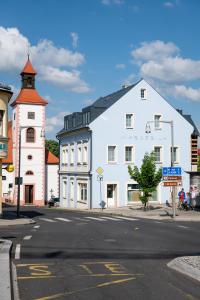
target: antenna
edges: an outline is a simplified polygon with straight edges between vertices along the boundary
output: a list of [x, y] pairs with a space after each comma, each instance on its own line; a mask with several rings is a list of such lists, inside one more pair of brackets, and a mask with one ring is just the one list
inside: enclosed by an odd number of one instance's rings
[[28, 61], [30, 57], [30, 44], [28, 43], [27, 47], [27, 51]]

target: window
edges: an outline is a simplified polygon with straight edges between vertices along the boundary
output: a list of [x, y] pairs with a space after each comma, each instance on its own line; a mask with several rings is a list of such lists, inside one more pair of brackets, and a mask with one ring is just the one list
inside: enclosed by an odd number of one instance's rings
[[34, 173], [30, 170], [29, 169], [26, 173], [26, 175], [34, 175]]
[[161, 129], [161, 125], [160, 121], [161, 119], [161, 115], [154, 115], [154, 124], [155, 130], [157, 130]]
[[133, 161], [133, 146], [126, 146], [125, 149], [125, 162], [128, 163], [132, 163]]
[[74, 181], [70, 181], [70, 200], [73, 200], [74, 198]]
[[66, 199], [67, 193], [67, 182], [65, 179], [63, 182], [63, 198]]
[[32, 160], [32, 155], [29, 155], [27, 156], [28, 160]]
[[160, 146], [155, 146], [154, 149], [155, 158], [155, 162], [160, 163], [161, 161], [161, 151], [162, 147]]
[[128, 184], [127, 187], [127, 197], [128, 203], [135, 202], [136, 202], [140, 201], [140, 197], [139, 186], [138, 184]]
[[72, 120], [73, 124], [73, 127], [77, 126], [76, 125], [76, 118], [74, 116]]
[[133, 128], [133, 114], [126, 114], [126, 128]]
[[2, 137], [3, 133], [3, 122], [4, 110], [0, 110], [0, 134]]
[[64, 149], [62, 149], [62, 164], [65, 164], [66, 156], [65, 154], [66, 150]]
[[[174, 151], [174, 158], [173, 156], [174, 160], [174, 163], [179, 163], [179, 148], [177, 147], [173, 147]], [[171, 159], [172, 157], [172, 146], [171, 148]]]
[[87, 202], [87, 183], [78, 183], [78, 189], [79, 187], [78, 192], [78, 200], [85, 203]]
[[28, 88], [32, 87], [32, 77], [28, 77], [27, 80], [27, 87], [30, 87]]
[[80, 144], [78, 147], [78, 162], [77, 160], [78, 164], [80, 164], [82, 163], [82, 147]]
[[74, 148], [71, 148], [70, 153], [70, 164], [74, 164]]
[[26, 134], [26, 142], [29, 143], [34, 143], [35, 141], [35, 132], [34, 128], [31, 128], [31, 127], [27, 129]]
[[147, 94], [146, 96], [147, 92], [146, 94], [146, 89], [141, 89], [140, 91], [141, 95], [141, 99], [147, 99]]
[[108, 146], [108, 162], [116, 162], [116, 146]]
[[88, 157], [87, 150], [87, 146], [84, 145], [83, 148], [83, 164], [85, 164], [85, 166], [88, 162]]
[[28, 112], [28, 119], [35, 119], [35, 112]]

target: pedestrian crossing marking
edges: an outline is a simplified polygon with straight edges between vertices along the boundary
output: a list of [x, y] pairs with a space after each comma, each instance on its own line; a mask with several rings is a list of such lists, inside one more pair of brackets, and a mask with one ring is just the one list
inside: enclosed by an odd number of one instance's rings
[[115, 217], [117, 218], [125, 220], [133, 221], [137, 221], [137, 219], [127, 217], [117, 216]]
[[40, 218], [40, 220], [50, 222], [56, 222], [56, 221], [51, 219], [45, 218]]
[[123, 221], [121, 219], [117, 218], [110, 217], [104, 216], [101, 218], [105, 219], [117, 221]]
[[92, 217], [85, 217], [85, 218], [93, 220], [102, 221], [107, 221], [105, 219]]
[[73, 221], [65, 218], [56, 218], [54, 219], [66, 222], [71, 222]]

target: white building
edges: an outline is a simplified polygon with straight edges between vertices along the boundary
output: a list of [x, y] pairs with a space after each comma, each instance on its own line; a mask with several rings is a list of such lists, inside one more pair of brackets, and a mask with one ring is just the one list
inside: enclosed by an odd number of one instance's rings
[[8, 131], [8, 136], [9, 140], [8, 145], [8, 158], [3, 160], [3, 167], [11, 163], [14, 165], [15, 169], [13, 173], [9, 173], [3, 170], [3, 197], [16, 204], [18, 195], [18, 186], [16, 180], [17, 176], [22, 178], [22, 183], [20, 186], [20, 205], [31, 204], [40, 206], [45, 204], [45, 200], [49, 199], [52, 192], [56, 197], [58, 194], [58, 166], [59, 160], [45, 148], [45, 108], [48, 103], [40, 96], [35, 88], [35, 79], [36, 73], [29, 59], [21, 73], [22, 81], [22, 87], [20, 92], [16, 99], [12, 103], [12, 121], [9, 122]]
[[[78, 112], [65, 116], [64, 121], [64, 128], [56, 135], [60, 142], [60, 196], [61, 206], [68, 207], [98, 208], [102, 199], [105, 201], [107, 207], [120, 207], [139, 202], [138, 184], [129, 178], [128, 165], [140, 167], [145, 153], [155, 151], [157, 167], [167, 167], [171, 165], [171, 129], [169, 125], [158, 121], [174, 121], [174, 146], [175, 166], [181, 166], [183, 173], [183, 187], [189, 192], [190, 179], [187, 171], [195, 170], [196, 164], [194, 157], [197, 153], [196, 141], [199, 133], [190, 116], [184, 115], [171, 106], [171, 105], [143, 79], [134, 85], [126, 87], [110, 95], [100, 98], [91, 105]], [[170, 187], [164, 187], [161, 182], [152, 198], [153, 203], [164, 203], [171, 200]], [[149, 123], [151, 127], [151, 133], [144, 132], [148, 120], [154, 123]], [[99, 181], [97, 170], [102, 169], [103, 180]]]

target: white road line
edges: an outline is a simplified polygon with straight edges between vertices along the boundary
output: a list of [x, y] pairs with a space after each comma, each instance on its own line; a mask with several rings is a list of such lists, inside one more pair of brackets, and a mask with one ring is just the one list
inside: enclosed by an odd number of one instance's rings
[[105, 221], [107, 220], [99, 218], [91, 217], [85, 217], [85, 218], [93, 220], [101, 221]]
[[30, 240], [32, 237], [32, 235], [28, 236], [26, 236], [22, 239], [25, 240]]
[[71, 222], [73, 220], [71, 220], [64, 218], [56, 218], [54, 219], [67, 222]]
[[137, 221], [138, 219], [131, 218], [127, 217], [116, 216], [116, 218], [117, 218], [125, 220], [133, 221]]
[[30, 236], [26, 236], [22, 239], [25, 240], [30, 240], [32, 237], [32, 235], [28, 235]]
[[114, 218], [105, 216], [100, 218], [111, 220], [118, 221], [122, 221], [122, 220], [118, 218]]
[[20, 259], [20, 253], [21, 245], [19, 244], [17, 244], [15, 250], [15, 259]]
[[32, 227], [36, 229], [40, 228], [40, 225], [35, 225], [37, 226]]
[[189, 227], [181, 225], [178, 225], [179, 229], [180, 228], [188, 229]]
[[55, 220], [44, 218], [40, 218], [40, 220], [41, 220], [49, 222], [57, 222]]

